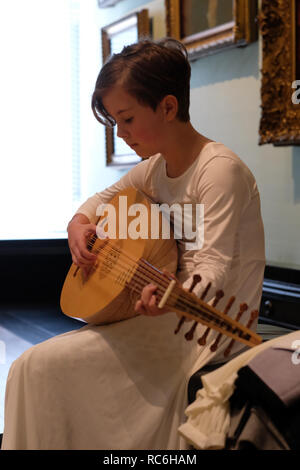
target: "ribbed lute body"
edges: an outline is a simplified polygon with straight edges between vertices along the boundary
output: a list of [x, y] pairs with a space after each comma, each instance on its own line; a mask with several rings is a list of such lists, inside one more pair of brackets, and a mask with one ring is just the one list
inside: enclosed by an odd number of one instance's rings
[[[109, 204], [115, 208], [116, 239], [102, 240], [95, 237], [91, 241], [90, 251], [98, 254], [97, 263], [85, 281], [82, 271], [73, 263], [65, 280], [61, 295], [61, 308], [66, 315], [81, 318], [86, 321], [97, 324], [103, 324], [115, 322], [136, 316], [134, 305], [143, 286], [151, 282], [145, 262], [149, 262], [159, 270], [164, 269], [172, 273], [176, 273], [177, 265], [177, 246], [171, 231], [169, 239], [162, 239], [162, 214], [157, 212], [155, 219], [158, 223], [151, 235], [151, 202], [143, 195], [131, 187], [115, 195]], [[142, 230], [144, 238], [131, 239], [130, 232], [136, 233]], [[105, 227], [107, 212], [98, 221]], [[147, 222], [145, 222], [145, 215], [147, 209]], [[138, 208], [143, 209], [143, 213], [139, 212]], [[155, 234], [158, 238], [150, 238]], [[139, 228], [139, 221], [143, 226]], [[124, 232], [127, 226], [127, 234]]]
[[[133, 188], [128, 188], [115, 196], [110, 202], [109, 207], [100, 218], [99, 223], [106, 229], [109, 211], [113, 215], [114, 229], [108, 240], [101, 240], [95, 236], [89, 241], [89, 249], [97, 255], [97, 261], [87, 278], [76, 265], [72, 264], [65, 281], [61, 295], [61, 308], [66, 315], [79, 318], [93, 324], [104, 324], [116, 322], [136, 316], [134, 306], [144, 287], [151, 282], [158, 286], [156, 293], [159, 308], [166, 305], [169, 309], [195, 321], [188, 339], [192, 338], [196, 323], [200, 323], [219, 332], [214, 348], [224, 333], [232, 339], [229, 349], [223, 354], [228, 355], [234, 340], [253, 346], [260, 344], [262, 339], [249, 328], [258, 316], [258, 310], [251, 311], [246, 327], [239, 322], [240, 317], [248, 308], [246, 304], [241, 304], [235, 320], [228, 315], [228, 311], [235, 299], [231, 297], [223, 313], [216, 309], [217, 293], [213, 303], [209, 304], [204, 301], [203, 294], [201, 299], [191, 292], [184, 290], [172, 276], [163, 272], [176, 273], [178, 256], [176, 243], [170, 230], [170, 236], [166, 237], [165, 226], [162, 214], [147, 198]], [[204, 345], [205, 341], [201, 337], [200, 344]]]

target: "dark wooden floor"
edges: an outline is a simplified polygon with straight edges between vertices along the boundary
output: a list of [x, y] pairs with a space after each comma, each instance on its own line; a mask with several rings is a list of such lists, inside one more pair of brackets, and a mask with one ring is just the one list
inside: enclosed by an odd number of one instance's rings
[[4, 410], [5, 388], [8, 372], [12, 362], [31, 346], [46, 340], [56, 335], [83, 327], [84, 323], [78, 320], [67, 317], [63, 315], [59, 307], [55, 305], [39, 303], [40, 304], [28, 303], [10, 303], [0, 305], [0, 433], [3, 433], [4, 419]]
[[43, 341], [55, 335], [63, 333], [83, 326], [82, 322], [64, 315], [58, 306], [40, 303], [36, 304], [33, 303], [11, 304], [0, 305], [0, 326], [12, 332], [21, 338], [33, 344]]

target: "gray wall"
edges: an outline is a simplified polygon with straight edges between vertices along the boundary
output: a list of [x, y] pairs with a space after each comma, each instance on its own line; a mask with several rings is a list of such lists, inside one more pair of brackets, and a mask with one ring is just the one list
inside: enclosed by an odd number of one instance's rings
[[[258, 134], [260, 115], [260, 91], [261, 39], [245, 48], [229, 50], [192, 62], [191, 100], [191, 120], [197, 130], [207, 136], [229, 146], [249, 167], [255, 176], [260, 190], [263, 216], [265, 227], [267, 264], [300, 268], [300, 148], [294, 147], [277, 148], [271, 145], [258, 146]], [[153, 20], [153, 35], [155, 40], [166, 35], [164, 0], [156, 0], [146, 3], [140, 0], [124, 0], [114, 7], [100, 10], [94, 7], [96, 2], [91, 2], [90, 11], [86, 13], [86, 37], [94, 33], [97, 46], [93, 52], [101, 57], [99, 29], [129, 13], [147, 7]], [[85, 120], [86, 141], [90, 143], [85, 156], [86, 195], [102, 189], [120, 177], [123, 172], [105, 168], [104, 141], [104, 132], [90, 115], [89, 108]], [[85, 75], [93, 87], [99, 69], [95, 68]], [[96, 27], [91, 29], [91, 20]]]

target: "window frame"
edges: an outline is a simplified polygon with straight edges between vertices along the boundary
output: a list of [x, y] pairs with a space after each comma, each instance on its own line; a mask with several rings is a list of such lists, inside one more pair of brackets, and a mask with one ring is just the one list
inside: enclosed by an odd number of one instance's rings
[[[151, 29], [148, 9], [144, 9], [134, 13], [125, 17], [102, 28], [101, 29], [102, 53], [103, 65], [111, 54], [111, 40], [112, 36], [121, 33], [129, 27], [128, 25], [136, 25], [138, 38], [145, 37], [149, 37], [151, 33]], [[106, 162], [106, 166], [113, 167], [117, 169], [129, 169], [141, 161], [141, 158], [132, 151], [125, 155], [118, 155], [115, 151], [115, 140], [113, 128], [105, 127], [105, 140]]]

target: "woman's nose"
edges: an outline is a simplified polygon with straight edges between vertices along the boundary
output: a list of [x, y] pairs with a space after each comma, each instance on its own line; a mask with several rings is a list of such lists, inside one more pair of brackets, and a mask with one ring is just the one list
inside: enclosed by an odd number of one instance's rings
[[117, 136], [121, 138], [127, 138], [128, 136], [128, 132], [123, 129], [125, 128], [121, 127], [123, 126], [117, 125]]

